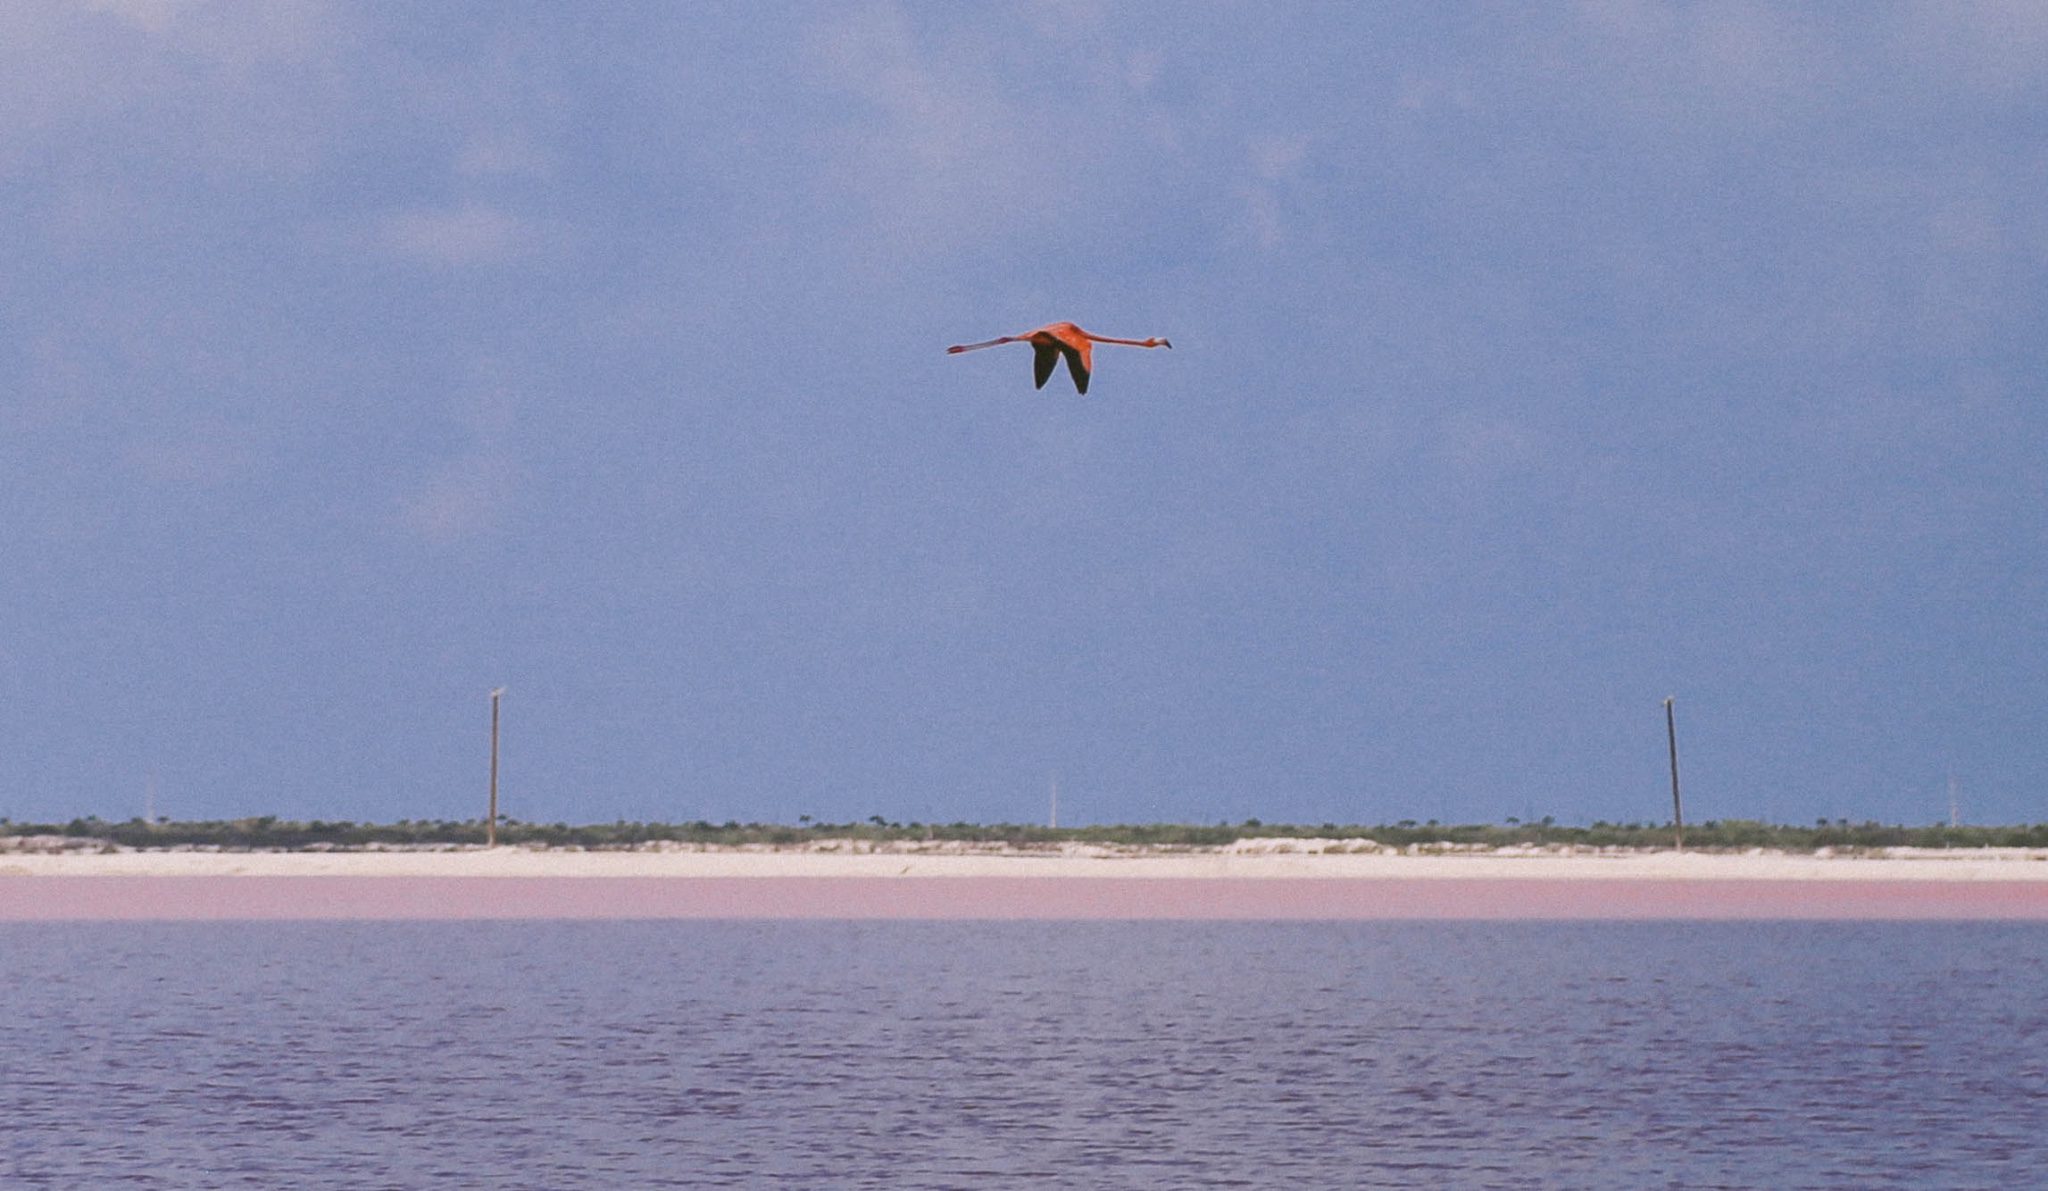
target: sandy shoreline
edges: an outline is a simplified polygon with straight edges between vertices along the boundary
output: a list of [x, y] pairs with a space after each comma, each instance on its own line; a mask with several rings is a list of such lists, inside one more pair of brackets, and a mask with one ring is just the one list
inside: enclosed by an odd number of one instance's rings
[[1072, 848], [1041, 851], [954, 850], [910, 847], [870, 850], [671, 849], [618, 851], [542, 850], [501, 846], [494, 849], [268, 852], [160, 851], [0, 851], [0, 877], [242, 877], [680, 879], [739, 878], [821, 878], [1261, 880], [1582, 880], [2023, 882], [2048, 884], [2048, 850], [2026, 849], [1930, 851], [1894, 850], [1884, 855], [1736, 854], [1689, 852], [1494, 851], [1477, 853], [1303, 852], [1279, 848], [1155, 851]]
[[553, 851], [503, 848], [360, 852], [0, 852], [0, 921], [625, 919], [1618, 920], [1631, 919], [2048, 920], [2048, 852], [1926, 853], [1872, 857], [1679, 853], [1304, 854], [1273, 850], [1114, 854], [893, 851], [856, 852], [744, 850]]

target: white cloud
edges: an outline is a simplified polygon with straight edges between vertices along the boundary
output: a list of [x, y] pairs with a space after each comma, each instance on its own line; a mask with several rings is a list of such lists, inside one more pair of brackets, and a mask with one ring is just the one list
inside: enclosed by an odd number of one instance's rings
[[154, 483], [206, 487], [222, 484], [246, 475], [262, 463], [262, 454], [252, 441], [254, 434], [252, 427], [214, 422], [180, 426], [174, 438], [153, 437], [132, 442], [127, 450], [130, 462], [144, 478]]
[[85, 6], [89, 11], [114, 14], [152, 33], [163, 33], [180, 13], [200, 6], [207, 0], [89, 0]]
[[1125, 82], [1134, 91], [1141, 93], [1148, 91], [1158, 80], [1162, 72], [1163, 56], [1155, 51], [1139, 51], [1131, 54], [1125, 59]]
[[863, 115], [842, 141], [837, 181], [866, 199], [894, 249], [910, 245], [942, 247], [1010, 224], [1040, 224], [1079, 195], [1071, 173], [1071, 148], [1046, 112], [1028, 112], [1005, 99], [988, 64], [920, 52], [908, 20], [895, 5], [878, 5], [811, 33], [810, 54], [819, 83], [861, 101]]
[[1441, 76], [1411, 74], [1402, 79], [1397, 90], [1396, 105], [1406, 110], [1419, 112], [1442, 108], [1464, 111], [1475, 109], [1479, 103], [1471, 69], [1462, 68]]
[[344, 18], [326, 3], [311, 0], [104, 0], [95, 4], [20, 4], [0, 7], [0, 176], [36, 156], [102, 167], [140, 161], [176, 162], [185, 168], [302, 172], [319, 145], [332, 135], [336, 52], [346, 43]]
[[1441, 429], [1446, 459], [1455, 474], [1468, 480], [1487, 482], [1540, 465], [1549, 453], [1542, 436], [1530, 427], [1508, 418], [1461, 413], [1447, 418]]
[[1895, 28], [1899, 56], [1939, 67], [1968, 81], [1971, 85], [1996, 92], [2009, 92], [2037, 85], [2048, 72], [2048, 7], [2037, 0], [1921, 0], [1907, 5]]
[[1023, 13], [1044, 36], [1076, 40], [1097, 34], [1105, 20], [1105, 6], [1097, 0], [1034, 0]]
[[526, 254], [536, 246], [538, 238], [530, 226], [515, 216], [481, 205], [471, 204], [449, 209], [413, 209], [388, 216], [381, 225], [380, 240], [394, 254], [410, 260], [447, 265], [480, 265], [500, 262]]
[[1851, 89], [1879, 91], [1899, 100], [1940, 101], [1942, 89], [1959, 84], [1978, 92], [2013, 92], [2038, 84], [2048, 73], [2048, 7], [2037, 0], [1918, 0], [1837, 11], [1834, 16], [1811, 5], [1760, 0], [1687, 6], [1656, 0], [1582, 0], [1578, 28], [1608, 60], [1599, 70], [1618, 84], [1630, 103], [1646, 110], [1698, 119], [1715, 109], [1750, 120], [1774, 118], [1785, 104], [1833, 106]]
[[1311, 139], [1303, 134], [1258, 136], [1251, 138], [1248, 148], [1248, 163], [1251, 179], [1244, 188], [1249, 234], [1263, 248], [1273, 248], [1286, 238], [1291, 193], [1295, 190], [1309, 151]]
[[1620, 113], [1692, 126], [1730, 120], [1753, 125], [1801, 115], [1806, 104], [1831, 97], [1848, 67], [1843, 41], [1803, 8], [1767, 3], [1733, 3], [1685, 7], [1642, 0], [1590, 0], [1582, 5], [1580, 30], [1590, 38], [1586, 54], [1567, 54], [1566, 67], [1616, 104]]
[[444, 464], [402, 508], [402, 520], [408, 529], [432, 541], [444, 543], [465, 538], [490, 529], [510, 500], [513, 471], [509, 457], [502, 452], [480, 451], [461, 456]]
[[148, 34], [178, 52], [241, 66], [282, 59], [298, 59], [331, 43], [332, 6], [325, 0], [88, 0], [87, 11], [113, 16]]
[[433, 542], [449, 543], [492, 530], [512, 501], [518, 461], [512, 442], [513, 399], [504, 391], [490, 390], [457, 404], [456, 415], [468, 438], [464, 448], [440, 464], [412, 495], [401, 501], [400, 521], [407, 529]]
[[510, 176], [547, 177], [553, 172], [553, 164], [548, 154], [518, 130], [505, 130], [473, 138], [463, 145], [456, 155], [455, 168], [458, 173], [470, 177]]

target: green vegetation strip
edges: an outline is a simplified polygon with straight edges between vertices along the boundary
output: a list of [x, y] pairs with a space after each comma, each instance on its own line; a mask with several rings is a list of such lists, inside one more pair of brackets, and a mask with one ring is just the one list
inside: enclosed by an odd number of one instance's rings
[[[1022, 824], [898, 823], [876, 816], [858, 823], [622, 822], [580, 825], [499, 821], [499, 844], [617, 850], [659, 842], [725, 846], [762, 845], [788, 847], [829, 840], [888, 842], [950, 841], [1029, 848], [1069, 843], [1174, 848], [1212, 848], [1258, 838], [1369, 839], [1386, 846], [1445, 845], [1492, 848], [1520, 846], [1667, 848], [1673, 840], [1670, 824], [1596, 822], [1582, 826], [1554, 822], [1454, 825], [1407, 821], [1378, 825], [1267, 824], [1253, 818], [1238, 824], [1121, 824], [1053, 828]], [[0, 819], [0, 836], [60, 836], [138, 848], [205, 847], [272, 850], [355, 849], [376, 846], [481, 845], [485, 839], [484, 821], [404, 820], [389, 824], [288, 820], [264, 816], [231, 820], [186, 822], [79, 818], [63, 824], [32, 824]], [[2048, 847], [2048, 823], [2001, 826], [1912, 826], [1832, 820], [1808, 826], [1721, 819], [1686, 826], [1687, 850], [1732, 851], [1761, 848], [1795, 852], [1822, 849]]]

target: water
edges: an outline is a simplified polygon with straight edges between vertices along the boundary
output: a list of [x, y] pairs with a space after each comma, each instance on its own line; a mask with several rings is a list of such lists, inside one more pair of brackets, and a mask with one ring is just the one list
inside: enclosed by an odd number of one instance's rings
[[1211, 1187], [2012, 1187], [2036, 1183], [2048, 1151], [2048, 927], [1990, 924], [982, 923], [620, 923], [0, 924], [0, 1186], [11, 1188]]

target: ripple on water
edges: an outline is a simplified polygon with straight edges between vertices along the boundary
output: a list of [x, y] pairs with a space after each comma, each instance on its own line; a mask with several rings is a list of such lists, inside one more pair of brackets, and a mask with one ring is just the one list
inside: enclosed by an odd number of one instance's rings
[[988, 923], [675, 922], [0, 924], [0, 1185], [28, 1187], [534, 1187], [786, 1186], [1897, 1187], [2024, 1185], [2048, 1157], [2048, 928], [2039, 924], [1735, 923]]

